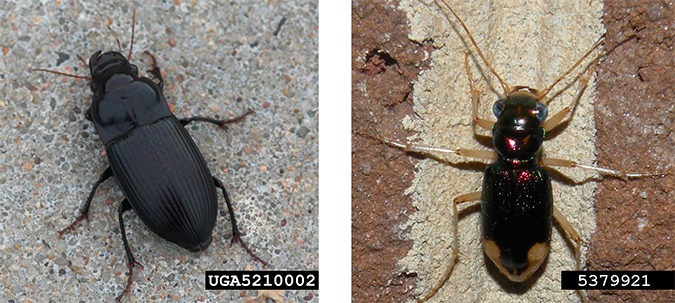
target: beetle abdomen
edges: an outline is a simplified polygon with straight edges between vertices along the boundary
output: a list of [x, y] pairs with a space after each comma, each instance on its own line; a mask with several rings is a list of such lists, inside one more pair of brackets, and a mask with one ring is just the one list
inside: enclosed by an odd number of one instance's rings
[[513, 281], [520, 282], [528, 278], [541, 264], [547, 255], [550, 241], [553, 211], [550, 180], [548, 174], [542, 167], [534, 166], [522, 169], [506, 169], [500, 162], [489, 165], [485, 172], [482, 195], [481, 209], [483, 225], [483, 244], [485, 252], [493, 261], [504, 275]]
[[107, 153], [114, 175], [138, 216], [150, 229], [161, 237], [192, 251], [204, 250], [211, 243], [211, 234], [217, 217], [217, 200], [216, 191], [211, 174], [201, 153], [189, 134], [174, 116], [170, 116], [132, 130], [126, 135], [108, 144]]

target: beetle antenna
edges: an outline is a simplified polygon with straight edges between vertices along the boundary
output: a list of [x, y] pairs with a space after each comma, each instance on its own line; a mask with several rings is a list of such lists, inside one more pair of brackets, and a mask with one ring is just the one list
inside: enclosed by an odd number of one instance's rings
[[[537, 96], [537, 100], [541, 100], [546, 97], [546, 95], [550, 92], [552, 88], [568, 75], [578, 66], [596, 49], [601, 45], [604, 41], [605, 36], [603, 34], [598, 40], [593, 46], [593, 47], [586, 52], [576, 63], [563, 74], [554, 81], [550, 86], [543, 90], [538, 92]], [[545, 99], [542, 103], [546, 104]]]
[[116, 40], [118, 47], [118, 49], [121, 53], [121, 44], [118, 38], [116, 38]]
[[[504, 91], [504, 97], [511, 92], [510, 86], [506, 83], [492, 67], [487, 60], [480, 49], [468, 28], [462, 20], [451, 7], [448, 3], [443, 0], [440, 1], [443, 3], [459, 22], [462, 27], [468, 35], [471, 42], [476, 49], [478, 54], [482, 60], [488, 68], [496, 77], [500, 83], [501, 86]], [[440, 3], [439, 5], [438, 0], [433, 0], [439, 8], [441, 8]], [[446, 18], [450, 19], [446, 12], [442, 8], [441, 10], [446, 16]]]
[[38, 71], [47, 72], [69, 77], [80, 79], [92, 80], [92, 78], [88, 76], [81, 76], [70, 74], [60, 72], [51, 70], [41, 69], [32, 69], [32, 71]]
[[89, 69], [89, 66], [85, 61], [80, 55], [78, 55], [78, 59], [82, 62], [85, 68]]
[[[135, 32], [135, 13], [136, 9], [134, 7], [133, 11], [132, 24], [132, 31], [131, 44], [128, 56], [127, 57], [127, 61], [131, 61], [131, 57], [133, 48]], [[119, 40], [118, 43], [119, 45]]]

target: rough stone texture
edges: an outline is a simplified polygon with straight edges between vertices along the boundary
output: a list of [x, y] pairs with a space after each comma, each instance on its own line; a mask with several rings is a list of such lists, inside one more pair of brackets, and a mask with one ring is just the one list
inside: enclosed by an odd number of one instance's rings
[[352, 9], [352, 126], [354, 130], [352, 141], [352, 298], [353, 302], [389, 302], [410, 299], [415, 277], [399, 273], [397, 261], [403, 257], [411, 247], [411, 241], [405, 239], [404, 231], [398, 227], [407, 221], [408, 215], [414, 211], [410, 197], [400, 194], [409, 187], [412, 179], [414, 159], [397, 150], [386, 147], [363, 134], [375, 132], [383, 136], [405, 140], [411, 133], [400, 128], [400, 121], [407, 115], [412, 114], [412, 82], [422, 67], [426, 65], [422, 59], [429, 57], [430, 47], [411, 42], [407, 37], [408, 29], [407, 20], [404, 13], [396, 9], [397, 1], [354, 1]]
[[[126, 260], [118, 226], [117, 208], [124, 195], [114, 180], [104, 182], [93, 200], [89, 223], [83, 223], [59, 240], [57, 232], [75, 219], [97, 177], [108, 165], [103, 148], [90, 122], [84, 118], [91, 94], [86, 81], [40, 72], [30, 72], [31, 68], [47, 68], [80, 75], [88, 74], [77, 58], [78, 54], [86, 59], [97, 50], [117, 50], [115, 38], [119, 38], [123, 55], [129, 51], [133, 7], [137, 8], [136, 33], [132, 62], [145, 71], [149, 60], [142, 52], [149, 49], [157, 58], [165, 79], [164, 93], [180, 118], [193, 115], [231, 117], [252, 108], [257, 113], [226, 131], [205, 123], [193, 123], [187, 128], [204, 155], [212, 173], [226, 183], [244, 238], [258, 255], [271, 263], [270, 269], [318, 269], [318, 78], [317, 55], [318, 40], [317, 1], [274, 1], [259, 3], [238, 0], [220, 4], [212, 1], [121, 2], [105, 1], [93, 3], [73, 1], [28, 2], [0, 0], [0, 48], [0, 274], [0, 296], [7, 302], [85, 302], [112, 301], [124, 288]], [[130, 246], [138, 261], [145, 266], [124, 302], [202, 301], [239, 302], [255, 295], [256, 291], [204, 291], [204, 270], [262, 269], [237, 245], [230, 246], [231, 228], [223, 198], [212, 244], [205, 252], [193, 254], [153, 235], [132, 212], [125, 215]], [[287, 291], [285, 295], [288, 302], [318, 302], [318, 291]], [[274, 35], [283, 17], [287, 20]]]
[[[607, 30], [607, 48], [615, 48], [600, 66], [598, 78], [598, 101], [596, 105], [597, 147], [598, 163], [605, 166], [621, 168], [631, 171], [656, 171], [675, 165], [675, 126], [675, 66], [673, 46], [675, 35], [675, 8], [672, 2], [654, 1], [605, 1], [603, 22]], [[608, 179], [600, 183], [596, 195], [597, 229], [590, 242], [591, 246], [588, 258], [589, 270], [675, 270], [675, 261], [672, 256], [675, 249], [675, 206], [673, 199], [675, 188], [675, 177], [671, 175], [664, 178], [625, 181]], [[599, 302], [675, 302], [674, 291], [656, 291], [591, 291], [590, 298]], [[620, 46], [616, 44], [631, 38]]]

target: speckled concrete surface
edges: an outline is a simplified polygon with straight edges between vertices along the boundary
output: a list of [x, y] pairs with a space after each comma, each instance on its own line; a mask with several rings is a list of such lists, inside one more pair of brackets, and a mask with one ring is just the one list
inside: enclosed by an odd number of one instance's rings
[[[544, 1], [510, 1], [472, 2], [447, 0], [465, 21], [488, 60], [509, 85], [525, 85], [542, 90], [576, 62], [602, 34], [601, 3], [582, 0], [558, 5]], [[414, 108], [416, 115], [403, 120], [404, 127], [420, 133], [416, 138], [423, 144], [438, 147], [487, 150], [492, 147], [490, 134], [477, 128], [475, 136], [471, 122], [471, 98], [463, 52], [476, 53], [466, 34], [449, 12], [450, 22], [432, 1], [401, 1], [400, 8], [406, 11], [411, 23], [411, 41], [432, 41], [438, 49], [433, 52], [431, 68], [421, 73], [414, 87]], [[451, 262], [453, 233], [452, 202], [455, 196], [480, 190], [485, 161], [448, 155], [448, 164], [429, 158], [419, 162], [413, 185], [408, 190], [418, 210], [403, 229], [410, 227], [414, 246], [400, 263], [405, 272], [417, 273], [418, 282], [415, 294], [421, 298], [436, 285]], [[575, 269], [573, 250], [562, 235], [560, 228], [553, 228], [551, 244], [552, 248], [546, 263], [529, 280], [522, 284], [510, 283], [484, 256], [481, 243], [478, 203], [460, 205], [459, 238], [460, 259], [451, 276], [431, 302], [580, 302], [577, 292], [560, 290], [559, 271]], [[594, 182], [575, 184], [597, 175], [593, 172], [565, 168], [551, 170], [554, 204], [586, 241], [595, 229], [593, 203]], [[566, 127], [553, 130], [553, 138], [546, 141], [543, 146], [546, 157], [568, 159], [591, 165], [594, 161], [593, 86], [589, 88], [576, 109], [573, 119]], [[495, 121], [491, 108], [503, 89], [476, 54], [475, 59], [470, 61], [475, 83], [481, 92], [479, 117]], [[573, 83], [558, 95], [581, 70], [577, 70], [548, 95], [556, 97], [549, 104], [549, 118], [571, 102], [578, 89], [578, 83]], [[476, 69], [478, 63], [483, 73]]]
[[[114, 180], [103, 183], [93, 201], [91, 220], [59, 239], [57, 233], [76, 217], [97, 176], [109, 165], [92, 124], [83, 117], [91, 96], [86, 81], [29, 71], [33, 68], [46, 68], [85, 76], [86, 72], [76, 57], [88, 58], [95, 50], [117, 50], [115, 38], [119, 38], [124, 55], [128, 52], [132, 8], [137, 8], [136, 34], [132, 61], [145, 71], [148, 61], [141, 51], [150, 50], [157, 58], [166, 82], [164, 93], [180, 118], [193, 115], [232, 117], [252, 107], [257, 114], [223, 132], [210, 124], [194, 123], [187, 128], [204, 155], [213, 174], [224, 181], [230, 193], [244, 237], [258, 255], [271, 263], [271, 269], [318, 269], [318, 125], [317, 52], [318, 40], [317, 1], [270, 1], [252, 4], [244, 0], [220, 4], [210, 1], [177, 1], [167, 2], [103, 2], [96, 4], [62, 1], [33, 4], [1, 1], [0, 24], [0, 145], [0, 295], [4, 302], [85, 302], [112, 301], [124, 288], [126, 261], [117, 221], [117, 206], [124, 196]], [[195, 255], [154, 235], [132, 214], [125, 214], [130, 244], [138, 261], [145, 265], [125, 302], [208, 301], [241, 302], [256, 295], [256, 291], [204, 291], [204, 270], [229, 270], [262, 269], [239, 246], [230, 246], [231, 227], [228, 217], [219, 215], [212, 246], [206, 251]], [[286, 302], [318, 302], [318, 291], [286, 291]], [[221, 214], [226, 212], [223, 198], [219, 198]]]

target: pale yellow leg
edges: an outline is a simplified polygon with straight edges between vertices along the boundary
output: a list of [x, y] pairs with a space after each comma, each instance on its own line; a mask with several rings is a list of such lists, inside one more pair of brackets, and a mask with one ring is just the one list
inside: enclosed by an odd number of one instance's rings
[[[563, 74], [556, 79], [550, 86], [545, 89], [538, 92], [537, 98], [542, 104], [547, 105], [549, 100], [545, 96], [550, 92], [553, 87], [568, 75], [578, 66], [582, 63], [585, 58], [586, 58], [596, 49], [604, 42], [604, 36], [602, 36], [577, 62]], [[597, 57], [594, 61], [598, 61], [602, 54]]]
[[623, 179], [633, 178], [654, 177], [660, 176], [661, 177], [665, 176], [667, 173], [663, 172], [649, 173], [627, 173], [622, 171], [609, 169], [595, 166], [580, 164], [574, 161], [561, 159], [551, 158], [546, 158], [541, 160], [541, 164], [544, 166], [557, 166], [573, 168], [577, 167], [580, 168], [596, 171], [603, 175], [607, 175]]
[[542, 123], [542, 127], [548, 132], [560, 125], [565, 117], [575, 108], [586, 89], [588, 84], [588, 79], [587, 75], [580, 79], [581, 84], [581, 88], [579, 90], [572, 103]]
[[455, 265], [458, 263], [459, 254], [458, 233], [458, 216], [457, 205], [466, 202], [480, 200], [483, 192], [480, 191], [470, 193], [458, 196], [453, 199], [454, 234], [453, 243], [453, 250], [451, 259], [451, 263], [443, 275], [439, 283], [423, 298], [417, 301], [418, 303], [422, 303], [427, 301], [435, 295], [446, 282], [449, 278]]
[[590, 77], [591, 72], [595, 71], [597, 66], [600, 59], [604, 53], [601, 53], [591, 62], [588, 68], [584, 74], [580, 77], [580, 81], [581, 85], [579, 90], [572, 103], [559, 112], [542, 123], [542, 127], [548, 132], [556, 127], [561, 124], [564, 118], [575, 108], [582, 96], [588, 86], [588, 82]]
[[[582, 241], [578, 233], [565, 217], [554, 207], [553, 218], [560, 224], [563, 229], [568, 235], [576, 244], [575, 250], [576, 266], [576, 270], [579, 271], [581, 270], [581, 251]], [[577, 291], [583, 303], [588, 302], [587, 296], [583, 290], [579, 289]]]
[[402, 150], [406, 152], [417, 153], [429, 156], [435, 156], [435, 154], [454, 154], [459, 156], [483, 159], [497, 161], [497, 156], [496, 152], [492, 151], [481, 150], [459, 149], [441, 148], [423, 145], [417, 145], [409, 142], [407, 143], [402, 143], [384, 138], [379, 136], [367, 133], [358, 133], [364, 136], [374, 139], [388, 145]]
[[465, 67], [467, 72], [469, 83], [471, 91], [472, 101], [472, 115], [473, 123], [478, 126], [486, 130], [491, 130], [495, 122], [484, 119], [478, 117], [478, 113], [477, 113], [480, 94], [480, 91], [474, 87], [473, 82], [473, 77], [469, 65], [469, 53], [464, 51], [465, 57], [465, 61], [464, 59]]

